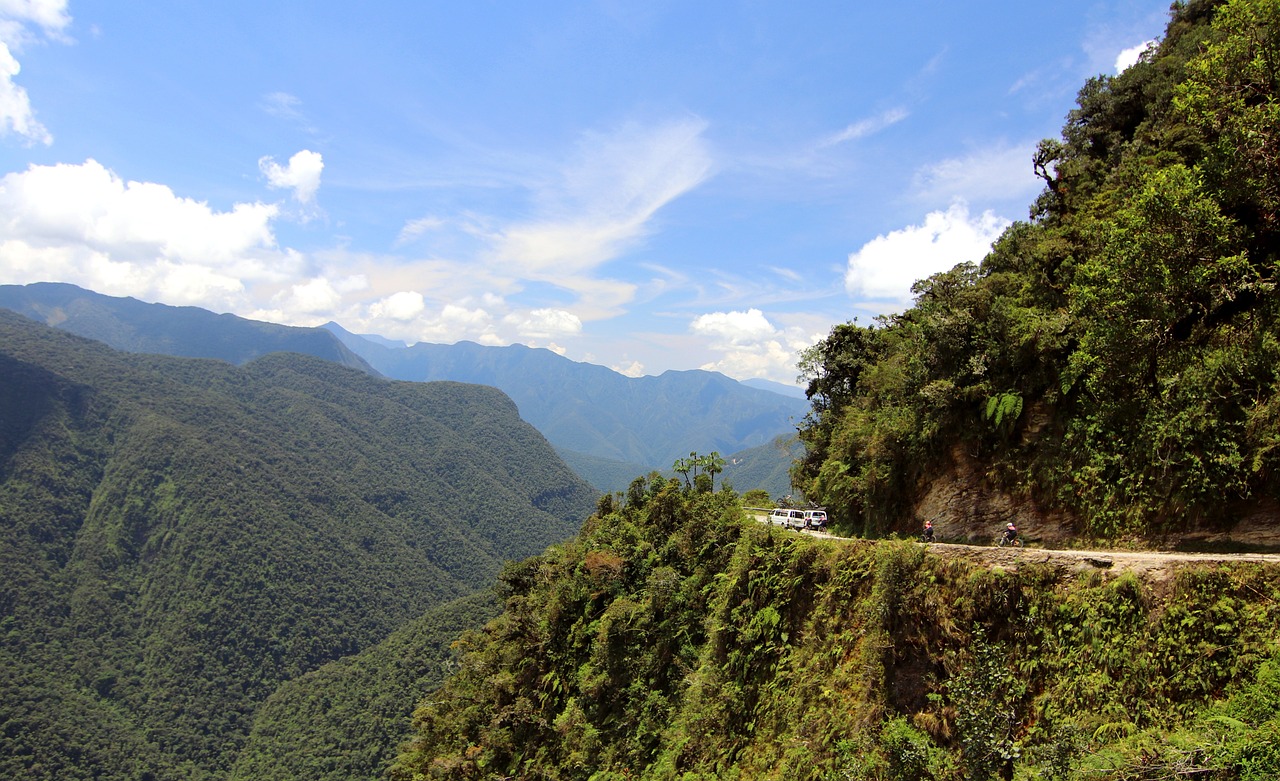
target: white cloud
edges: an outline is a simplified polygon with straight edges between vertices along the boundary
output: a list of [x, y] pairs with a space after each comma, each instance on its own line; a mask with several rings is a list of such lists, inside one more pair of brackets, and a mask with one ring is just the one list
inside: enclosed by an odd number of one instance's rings
[[259, 159], [259, 168], [266, 177], [270, 187], [280, 189], [293, 189], [295, 198], [302, 204], [309, 204], [313, 202], [320, 183], [321, 175], [324, 165], [321, 153], [303, 150], [295, 154], [290, 158], [287, 166], [281, 166], [268, 156]]
[[908, 117], [909, 113], [905, 108], [895, 107], [875, 116], [852, 123], [842, 130], [822, 140], [819, 144], [819, 148], [834, 146], [848, 141], [861, 139], [900, 122]]
[[512, 313], [503, 318], [505, 323], [515, 328], [516, 332], [524, 339], [539, 340], [578, 334], [582, 329], [582, 322], [576, 315], [561, 309], [541, 308]]
[[488, 235], [493, 247], [491, 261], [525, 278], [551, 282], [576, 291], [587, 274], [618, 255], [646, 234], [648, 224], [662, 207], [701, 184], [712, 172], [711, 156], [702, 135], [707, 123], [697, 119], [686, 119], [651, 128], [629, 125], [610, 134], [586, 133], [578, 159], [564, 171], [557, 184], [534, 193], [542, 216], [527, 222], [506, 226]]
[[745, 312], [721, 312], [702, 315], [696, 318], [691, 325], [692, 331], [731, 344], [742, 344], [756, 342], [764, 338], [772, 337], [776, 332], [774, 327], [759, 309], [751, 309]]
[[758, 308], [745, 311], [718, 312], [701, 315], [691, 322], [690, 329], [695, 335], [705, 338], [709, 349], [722, 354], [719, 359], [705, 363], [700, 368], [724, 373], [729, 376], [741, 379], [760, 377], [782, 382], [794, 382], [799, 351], [809, 346], [821, 336], [812, 334], [799, 327], [778, 328]]
[[12, 80], [20, 71], [20, 66], [5, 43], [0, 40], [0, 134], [16, 133], [29, 141], [48, 145], [52, 143], [52, 136], [42, 124], [36, 120], [26, 91]]
[[1143, 54], [1150, 48], [1159, 43], [1155, 40], [1148, 40], [1123, 50], [1117, 55], [1114, 65], [1115, 72], [1119, 74], [1138, 62]]
[[928, 213], [923, 223], [878, 236], [850, 255], [845, 279], [847, 291], [864, 306], [883, 312], [904, 310], [911, 302], [910, 287], [918, 280], [949, 269], [962, 262], [981, 260], [990, 249], [991, 244], [1010, 225], [1009, 221], [987, 211], [975, 217], [970, 216], [967, 204], [958, 201], [947, 210]]
[[638, 361], [632, 361], [625, 364], [616, 364], [610, 367], [614, 371], [629, 377], [636, 378], [644, 376], [644, 366]]
[[438, 217], [428, 216], [406, 222], [395, 242], [399, 245], [407, 243], [425, 234], [446, 227], [446, 222]]
[[28, 93], [13, 80], [20, 72], [21, 66], [13, 54], [33, 39], [28, 26], [37, 25], [49, 38], [66, 41], [63, 32], [72, 19], [66, 12], [66, 0], [0, 0], [0, 135], [18, 134], [29, 143], [52, 144], [52, 134], [35, 118]]
[[246, 285], [283, 283], [303, 268], [301, 256], [277, 249], [271, 225], [278, 207], [260, 203], [238, 203], [228, 211], [218, 211], [201, 202], [177, 196], [165, 185], [123, 180], [92, 159], [80, 165], [30, 166], [26, 171], [7, 174], [0, 181], [0, 273], [6, 282], [23, 283], [57, 279], [111, 294], [231, 309], [244, 304]]
[[60, 38], [64, 30], [71, 23], [71, 18], [67, 12], [67, 0], [0, 0], [0, 19], [8, 23], [7, 29], [0, 25], [0, 34], [6, 42], [13, 42], [25, 35], [25, 25], [32, 24], [39, 26], [50, 37]]
[[992, 200], [1022, 200], [1038, 192], [1043, 183], [1034, 174], [1032, 163], [1036, 143], [1030, 142], [1018, 145], [999, 145], [976, 151], [964, 157], [950, 158], [917, 170], [913, 180], [913, 191], [919, 200], [951, 202], [956, 199], [971, 201]]
[[426, 308], [425, 300], [422, 294], [415, 291], [401, 291], [375, 302], [370, 307], [370, 314], [377, 318], [387, 318], [403, 322], [410, 321], [419, 316]]
[[310, 279], [303, 283], [292, 285], [281, 300], [284, 311], [291, 313], [295, 316], [299, 314], [323, 314], [331, 312], [340, 305], [342, 298], [341, 294], [328, 279], [320, 277]]

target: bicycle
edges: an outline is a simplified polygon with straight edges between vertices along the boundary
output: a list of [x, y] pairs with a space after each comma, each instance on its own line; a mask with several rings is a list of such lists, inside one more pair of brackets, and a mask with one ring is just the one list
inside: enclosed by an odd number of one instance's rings
[[998, 537], [994, 543], [996, 547], [1022, 547], [1023, 545], [1021, 538], [1017, 537], [1010, 538], [1006, 535], [1003, 534]]

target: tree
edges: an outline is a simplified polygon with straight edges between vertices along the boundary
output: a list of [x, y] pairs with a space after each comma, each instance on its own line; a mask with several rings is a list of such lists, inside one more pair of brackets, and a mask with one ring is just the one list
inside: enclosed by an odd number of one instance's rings
[[704, 471], [711, 476], [712, 486], [714, 492], [714, 476], [722, 472], [727, 462], [718, 452], [713, 451], [708, 455], [702, 458], [702, 464]]
[[690, 477], [690, 471], [695, 467], [689, 459], [680, 458], [676, 460], [673, 465], [673, 470], [684, 477], [686, 487], [691, 488]]

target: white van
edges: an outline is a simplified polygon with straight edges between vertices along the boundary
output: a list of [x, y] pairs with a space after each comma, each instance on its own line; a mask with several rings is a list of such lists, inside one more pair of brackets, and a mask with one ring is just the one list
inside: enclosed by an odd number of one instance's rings
[[827, 522], [827, 516], [825, 510], [821, 509], [816, 509], [812, 510], [808, 510], [804, 512], [807, 527], [813, 529], [824, 529]]
[[791, 509], [779, 508], [772, 511], [769, 516], [769, 524], [775, 524], [776, 523], [787, 527], [799, 529], [806, 528], [806, 523], [805, 512], [801, 510]]

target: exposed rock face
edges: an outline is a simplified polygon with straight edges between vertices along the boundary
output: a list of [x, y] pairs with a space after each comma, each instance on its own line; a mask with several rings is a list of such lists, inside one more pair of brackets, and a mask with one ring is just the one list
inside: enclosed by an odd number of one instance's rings
[[915, 506], [915, 515], [922, 521], [932, 519], [938, 539], [974, 542], [990, 542], [1000, 535], [1008, 522], [1013, 522], [1019, 529], [1024, 538], [1050, 547], [1062, 545], [1073, 537], [1074, 519], [1062, 511], [1047, 511], [1032, 500], [992, 487], [981, 470], [981, 464], [969, 456], [961, 446], [952, 450], [950, 468], [933, 479], [922, 497]]
[[[993, 487], [984, 472], [982, 464], [973, 458], [960, 446], [951, 451], [950, 467], [932, 479], [914, 508], [915, 517], [921, 522], [932, 519], [937, 539], [988, 544], [1001, 533], [1006, 523], [1013, 521], [1026, 541], [1049, 547], [1067, 546], [1075, 538], [1078, 525], [1074, 516], [1066, 511], [1046, 509], [1030, 498]], [[1226, 549], [1235, 548], [1280, 550], [1280, 502], [1270, 496], [1240, 507], [1234, 523], [1227, 526], [1207, 527], [1189, 526], [1146, 544], [1164, 548], [1205, 549]]]

